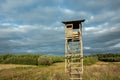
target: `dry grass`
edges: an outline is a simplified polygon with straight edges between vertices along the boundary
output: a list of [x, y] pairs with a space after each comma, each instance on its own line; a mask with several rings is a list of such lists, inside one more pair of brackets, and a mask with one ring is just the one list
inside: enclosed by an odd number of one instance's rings
[[24, 65], [12, 64], [0, 64], [0, 70], [6, 69], [10, 69], [20, 67], [36, 67], [38, 66], [30, 65]]
[[[0, 71], [0, 80], [69, 80], [68, 77], [68, 75], [64, 73], [64, 63], [57, 63], [51, 66], [46, 66], [40, 67], [34, 66], [15, 65], [10, 64], [2, 65], [1, 63], [0, 67], [2, 67], [2, 69]], [[89, 66], [84, 66], [84, 71], [83, 80], [120, 80], [120, 63], [111, 63], [101, 62], [97, 62], [96, 64]]]
[[96, 64], [89, 66], [84, 66], [84, 77], [83, 75], [84, 79], [85, 80], [120, 80], [120, 62], [97, 62]]
[[8, 64], [4, 65], [0, 64], [3, 66], [9, 66], [11, 67], [1, 69], [0, 72], [0, 80], [68, 80], [68, 76], [64, 73], [64, 63], [57, 63], [51, 66], [42, 66], [38, 67], [32, 66], [29, 65], [28, 67], [21, 65], [22, 66], [18, 65], [20, 66], [16, 65], [18, 66], [13, 65], [13, 67]]

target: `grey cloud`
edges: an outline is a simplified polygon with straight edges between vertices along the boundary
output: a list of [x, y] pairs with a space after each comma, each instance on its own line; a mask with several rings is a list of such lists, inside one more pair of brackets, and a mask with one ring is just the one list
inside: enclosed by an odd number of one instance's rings
[[[1, 44], [0, 47], [1, 51], [0, 53], [6, 53], [10, 51], [10, 52], [17, 53], [26, 53], [24, 52], [31, 53], [29, 52], [38, 53], [49, 53], [47, 52], [52, 53], [54, 51], [55, 54], [55, 51], [58, 52], [62, 49], [63, 49], [64, 41], [64, 37], [63, 37], [64, 35], [63, 28], [59, 27], [48, 27], [41, 25], [43, 26], [39, 25], [22, 25], [14, 26], [14, 24], [11, 28], [11, 25], [6, 25], [8, 26], [3, 28], [6, 30], [0, 33], [2, 33], [4, 37], [1, 36], [0, 43]], [[9, 37], [4, 35], [7, 34], [9, 35]], [[6, 47], [9, 50], [5, 51]], [[55, 25], [57, 25], [56, 23]], [[12, 28], [12, 32], [11, 30]], [[61, 29], [63, 30], [60, 30]]]
[[31, 5], [35, 3], [37, 1], [31, 0], [18, 0], [20, 1], [12, 0], [6, 0], [6, 2], [5, 0], [3, 4], [2, 2], [1, 9], [2, 7], [3, 11], [9, 12], [11, 10], [18, 9], [22, 7], [23, 8]]
[[50, 1], [46, 0], [27, 0], [23, 1], [23, 0], [18, 1], [14, 0], [7, 0], [5, 1], [1, 0], [0, 3], [0, 12], [1, 10], [0, 17], [0, 33], [1, 31], [0, 38], [0, 47], [1, 51], [0, 53], [8, 52], [10, 51], [14, 53], [22, 53], [26, 52], [30, 53], [48, 53], [46, 54], [64, 53], [64, 25], [60, 22], [62, 21], [71, 20], [82, 19], [86, 19], [86, 22], [83, 23], [83, 39], [84, 47], [86, 47], [83, 51], [87, 53], [100, 52], [120, 52], [119, 50], [119, 46], [115, 47], [114, 46], [119, 44], [120, 40], [119, 33], [120, 35], [120, 19], [119, 12], [120, 14], [119, 5], [120, 1], [118, 0], [115, 1], [111, 0], [89, 0], [91, 1], [83, 0], [75, 0], [77, 1], [72, 0], [68, 1], [62, 0], [54, 0]]
[[[109, 24], [105, 26], [106, 25], [100, 27], [102, 28], [99, 28], [99, 26], [97, 30], [97, 27], [91, 31], [85, 31], [84, 29], [83, 33], [84, 37], [83, 35], [83, 41], [84, 45], [89, 47], [91, 48], [86, 50], [85, 48], [85, 52], [95, 52], [95, 51], [100, 53], [101, 51], [101, 53], [106, 52], [104, 53], [108, 53], [112, 52], [110, 53], [117, 52], [118, 53], [119, 52], [118, 48], [119, 50], [119, 47], [115, 48], [114, 46], [120, 43], [120, 36], [119, 38], [120, 30], [119, 23], [115, 25], [113, 25]], [[118, 50], [118, 51], [114, 51], [117, 50]]]

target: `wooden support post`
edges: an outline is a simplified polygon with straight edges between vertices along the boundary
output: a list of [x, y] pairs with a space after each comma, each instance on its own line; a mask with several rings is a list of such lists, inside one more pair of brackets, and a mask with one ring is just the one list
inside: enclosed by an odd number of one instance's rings
[[82, 38], [82, 24], [80, 24], [86, 20], [78, 20], [76, 21], [67, 21], [62, 23], [64, 23], [66, 27], [65, 32], [65, 70], [66, 74], [68, 72], [70, 76], [70, 80], [82, 80], [83, 70], [83, 53]]

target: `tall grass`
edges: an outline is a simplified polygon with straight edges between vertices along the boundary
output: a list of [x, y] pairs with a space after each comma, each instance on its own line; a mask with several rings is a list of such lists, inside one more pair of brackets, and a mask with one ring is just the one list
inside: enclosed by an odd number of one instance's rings
[[84, 67], [84, 71], [83, 80], [120, 80], [120, 62], [119, 64], [117, 63], [115, 64], [110, 63], [106, 64], [101, 64], [90, 66], [86, 66]]
[[[31, 55], [26, 54], [24, 55], [17, 55], [5, 54], [7, 55], [2, 55], [0, 56], [2, 63], [11, 63], [18, 64], [16, 63], [23, 64], [30, 64], [37, 65], [35, 64], [46, 65], [51, 65], [52, 66], [43, 67], [45, 66], [27, 67], [22, 67], [24, 68], [19, 67], [8, 69], [4, 69], [0, 70], [0, 80], [69, 80], [69, 75], [65, 73], [64, 72], [64, 63], [58, 63], [56, 62], [60, 62], [64, 61], [64, 57], [51, 56]], [[84, 56], [84, 69], [83, 80], [120, 80], [120, 62], [100, 62], [98, 59], [101, 57], [97, 55], [91, 55], [89, 56]], [[56, 64], [52, 65], [51, 64], [55, 63]], [[42, 63], [44, 64], [41, 64]]]
[[[19, 67], [12, 69], [5, 69], [0, 71], [0, 80], [69, 80], [69, 75], [65, 73], [64, 72], [64, 63], [58, 63], [60, 64], [51, 65], [53, 66], [41, 67], [35, 67], [17, 68]], [[95, 63], [97, 64], [86, 66], [84, 66], [84, 69], [83, 80], [120, 80], [120, 63], [114, 63], [110, 62], [112, 63], [100, 62]]]
[[59, 63], [52, 65], [53, 66], [41, 67], [30, 67], [26, 68], [28, 67], [22, 68], [18, 67], [13, 69], [4, 69], [0, 71], [0, 80], [69, 80], [69, 78], [67, 74], [65, 74], [64, 69], [64, 64], [62, 63], [57, 64]]

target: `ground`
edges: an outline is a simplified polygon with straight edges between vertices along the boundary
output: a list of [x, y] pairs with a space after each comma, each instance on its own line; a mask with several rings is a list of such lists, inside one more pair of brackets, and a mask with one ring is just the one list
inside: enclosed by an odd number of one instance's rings
[[[64, 64], [63, 62], [61, 63], [56, 63], [50, 66], [41, 66], [27, 65], [23, 65], [7, 64], [0, 64], [0, 80], [70, 80], [67, 78], [69, 78], [67, 74], [64, 73]], [[120, 80], [120, 62], [97, 62], [97, 63], [92, 65], [86, 66], [84, 66], [84, 71], [83, 80]]]

